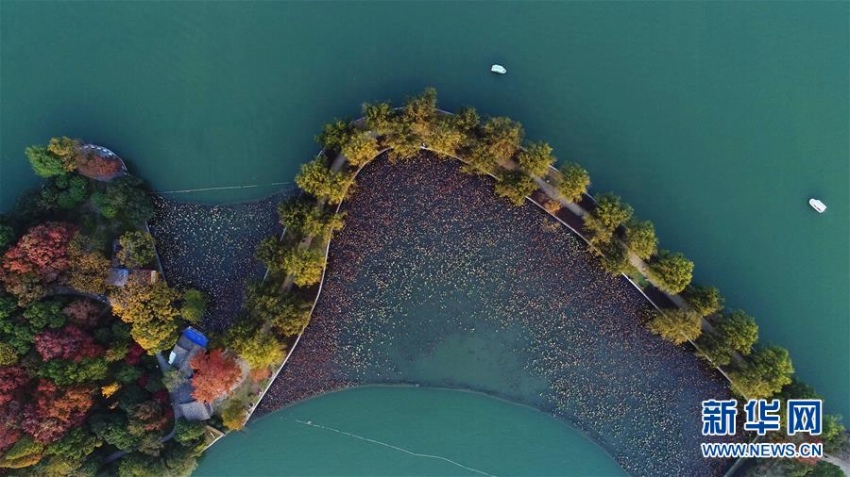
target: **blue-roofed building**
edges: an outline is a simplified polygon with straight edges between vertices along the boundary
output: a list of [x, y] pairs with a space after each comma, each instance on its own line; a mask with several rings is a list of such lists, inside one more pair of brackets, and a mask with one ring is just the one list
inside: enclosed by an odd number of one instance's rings
[[183, 335], [188, 339], [194, 343], [198, 345], [206, 348], [208, 345], [208, 338], [199, 331], [192, 327], [188, 327], [183, 331]]

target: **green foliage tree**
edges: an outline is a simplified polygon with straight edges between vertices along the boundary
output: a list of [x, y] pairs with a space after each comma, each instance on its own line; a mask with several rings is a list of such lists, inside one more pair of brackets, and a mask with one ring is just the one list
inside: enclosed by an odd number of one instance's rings
[[377, 156], [379, 151], [377, 141], [369, 132], [356, 132], [351, 135], [341, 148], [341, 152], [347, 159], [350, 164], [355, 167], [359, 167], [365, 165]]
[[287, 232], [302, 237], [312, 236], [324, 243], [330, 239], [332, 233], [343, 229], [345, 213], [336, 214], [330, 211], [323, 211], [314, 205], [301, 200], [295, 199], [279, 204], [278, 208], [279, 222], [286, 228]]
[[147, 221], [153, 217], [155, 211], [152, 200], [146, 189], [142, 180], [132, 176], [128, 175], [116, 178], [106, 183], [105, 190], [96, 192], [92, 196], [92, 200], [96, 205], [102, 216], [109, 219], [118, 219], [131, 227]]
[[628, 223], [626, 227], [625, 238], [625, 243], [629, 250], [643, 260], [647, 260], [657, 252], [657, 248], [658, 240], [655, 233], [654, 225], [649, 221], [640, 221], [632, 219]]
[[183, 418], [175, 420], [175, 430], [174, 439], [179, 443], [188, 447], [193, 447], [204, 441], [205, 429], [206, 425], [200, 421], [189, 421]]
[[11, 226], [1, 223], [0, 224], [0, 252], [1, 252], [14, 243], [16, 239], [16, 235], [14, 230]]
[[520, 124], [505, 117], [498, 117], [487, 120], [480, 128], [478, 139], [472, 143], [467, 159], [469, 164], [463, 170], [471, 173], [484, 174], [494, 173], [500, 165], [510, 160], [519, 149], [524, 136], [524, 130]]
[[325, 149], [336, 151], [340, 151], [343, 146], [348, 143], [351, 137], [357, 132], [350, 120], [335, 120], [332, 122], [324, 125], [322, 132], [316, 137], [316, 141], [320, 143]]
[[612, 276], [618, 276], [631, 271], [632, 267], [629, 261], [628, 255], [628, 251], [623, 244], [616, 242], [611, 242], [603, 244], [598, 244], [599, 255], [600, 263], [603, 269]]
[[386, 146], [391, 149], [388, 152], [388, 159], [392, 162], [411, 159], [418, 156], [424, 139], [412, 129], [410, 124], [401, 118], [395, 125], [392, 131], [385, 136], [384, 141]]
[[180, 315], [187, 321], [194, 324], [200, 323], [201, 320], [207, 309], [207, 298], [201, 291], [194, 289], [188, 289], [183, 294], [183, 298], [180, 310]]
[[332, 171], [327, 167], [325, 159], [321, 157], [303, 165], [300, 172], [296, 177], [296, 183], [301, 189], [317, 198], [326, 200], [329, 204], [337, 204], [342, 201], [349, 187], [353, 186], [353, 177], [351, 174]]
[[786, 349], [776, 346], [768, 346], [756, 349], [748, 359], [742, 363], [735, 366], [729, 373], [730, 377], [735, 384], [733, 391], [751, 399], [769, 398], [781, 391], [782, 387], [791, 383], [794, 371], [790, 356]]
[[368, 103], [364, 103], [362, 109], [368, 129], [380, 136], [388, 134], [393, 130], [396, 120], [397, 115], [389, 102], [380, 102], [375, 104]]
[[661, 290], [671, 294], [679, 293], [687, 287], [691, 281], [694, 268], [694, 263], [686, 258], [680, 253], [672, 253], [668, 251], [661, 251], [654, 260], [649, 263], [649, 279]]
[[60, 328], [66, 323], [66, 316], [63, 312], [64, 302], [58, 299], [46, 299], [32, 304], [23, 312], [23, 316], [34, 330], [40, 330], [46, 328]]
[[730, 364], [735, 353], [739, 353], [743, 355], [749, 355], [758, 338], [758, 328], [754, 319], [742, 311], [735, 311], [722, 315], [714, 321], [712, 331], [703, 334], [697, 342], [700, 348], [698, 355], [718, 365], [723, 366]]
[[50, 152], [46, 146], [34, 146], [26, 147], [25, 153], [36, 175], [45, 178], [66, 174], [67, 172], [61, 159]]
[[695, 340], [700, 336], [701, 330], [701, 317], [697, 314], [689, 311], [677, 309], [670, 309], [656, 312], [647, 324], [649, 330], [676, 345], [680, 345], [690, 340]]
[[270, 324], [284, 336], [293, 336], [301, 333], [309, 322], [310, 316], [310, 304], [292, 294], [282, 292], [276, 284], [271, 282], [253, 283], [248, 286], [245, 305], [251, 317], [261, 322]]
[[548, 173], [549, 168], [556, 160], [553, 154], [553, 150], [551, 146], [544, 142], [535, 142], [527, 145], [524, 150], [520, 151], [517, 157], [517, 161], [522, 168], [532, 176], [544, 176]]
[[608, 193], [599, 195], [596, 208], [590, 213], [583, 216], [585, 229], [590, 233], [590, 240], [593, 245], [605, 244], [611, 241], [615, 232], [618, 227], [627, 223], [631, 218], [633, 214], [633, 210], [631, 206], [622, 202], [618, 196]]
[[537, 186], [531, 178], [525, 173], [521, 171], [505, 171], [494, 185], [496, 194], [507, 199], [515, 206], [520, 206], [524, 204], [526, 197], [536, 190]]
[[155, 240], [151, 234], [145, 231], [136, 230], [124, 233], [119, 239], [120, 249], [118, 256], [119, 261], [125, 266], [129, 268], [141, 268], [151, 264], [154, 260], [156, 255], [155, 244]]
[[41, 202], [40, 207], [45, 210], [52, 210], [57, 208], [65, 210], [69, 210], [78, 208], [89, 198], [91, 190], [89, 180], [75, 173], [59, 175], [49, 178], [42, 188], [39, 192]]
[[244, 403], [236, 399], [232, 399], [221, 413], [222, 421], [225, 427], [230, 430], [236, 431], [240, 430], [244, 427], [245, 421], [247, 415]]
[[173, 347], [177, 340], [177, 327], [176, 317], [180, 314], [174, 303], [180, 299], [180, 294], [176, 289], [170, 288], [164, 281], [158, 281], [152, 285], [148, 285], [131, 282], [123, 287], [113, 290], [110, 294], [110, 302], [113, 307], [113, 312], [123, 321], [131, 325], [131, 334], [134, 340], [147, 351], [152, 354]]
[[724, 298], [720, 295], [719, 291], [716, 287], [691, 284], [683, 292], [685, 299], [696, 312], [705, 317], [718, 312], [723, 309], [725, 302]]
[[108, 371], [108, 364], [104, 358], [87, 358], [79, 361], [68, 361], [60, 359], [52, 359], [41, 364], [35, 371], [36, 376], [50, 379], [60, 386], [67, 386], [75, 384], [100, 381], [106, 378]]
[[560, 168], [561, 176], [556, 184], [559, 194], [567, 200], [571, 202], [578, 202], [591, 184], [588, 172], [579, 164], [567, 162]]
[[286, 346], [276, 338], [274, 334], [263, 331], [262, 324], [246, 321], [242, 321], [227, 329], [224, 339], [226, 346], [234, 351], [254, 369], [261, 369], [281, 362], [286, 355]]

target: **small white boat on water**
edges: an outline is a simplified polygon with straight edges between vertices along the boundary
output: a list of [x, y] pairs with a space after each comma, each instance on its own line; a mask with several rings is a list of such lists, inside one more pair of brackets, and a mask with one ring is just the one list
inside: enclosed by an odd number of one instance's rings
[[827, 207], [823, 202], [819, 200], [814, 198], [810, 198], [809, 200], [809, 204], [813, 209], [819, 213], [823, 213], [827, 208]]
[[506, 68], [501, 65], [497, 64], [493, 64], [490, 71], [494, 73], [501, 74], [506, 74], [507, 71]]

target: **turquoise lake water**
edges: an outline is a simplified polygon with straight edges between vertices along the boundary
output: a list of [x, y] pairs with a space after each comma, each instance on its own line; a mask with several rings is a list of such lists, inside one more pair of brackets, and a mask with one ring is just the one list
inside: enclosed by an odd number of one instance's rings
[[[551, 417], [536, 410], [481, 395], [458, 391], [421, 388], [369, 387], [324, 395], [264, 417], [239, 434], [228, 437], [203, 458], [194, 476], [280, 475], [284, 471], [290, 475], [450, 475], [465, 476], [498, 475], [529, 476], [554, 475], [577, 476], [617, 476], [626, 475], [602, 449], [589, 442], [580, 434]], [[252, 459], [237, 459], [233, 456], [250, 449]]]
[[[530, 138], [550, 141], [560, 158], [579, 161], [590, 170], [595, 191], [615, 190], [656, 226], [664, 247], [682, 251], [696, 262], [696, 280], [719, 286], [731, 308], [745, 308], [759, 320], [762, 339], [789, 347], [799, 376], [825, 394], [828, 411], [850, 416], [850, 149], [848, 2], [462, 2], [28, 2], [3, 0], [0, 11], [0, 210], [8, 210], [21, 190], [37, 183], [23, 157], [24, 147], [64, 133], [111, 147], [131, 163], [131, 168], [166, 195], [188, 201], [227, 202], [262, 197], [292, 181], [297, 170], [318, 148], [311, 139], [330, 118], [357, 115], [361, 101], [387, 99], [398, 101], [430, 84], [438, 89], [444, 109], [472, 104], [485, 114], [506, 114], [524, 123]], [[810, 196], [822, 198], [830, 210], [818, 216], [805, 203]], [[487, 70], [494, 61], [507, 65], [508, 75], [494, 77]], [[249, 185], [258, 187], [181, 193], [175, 191]]]

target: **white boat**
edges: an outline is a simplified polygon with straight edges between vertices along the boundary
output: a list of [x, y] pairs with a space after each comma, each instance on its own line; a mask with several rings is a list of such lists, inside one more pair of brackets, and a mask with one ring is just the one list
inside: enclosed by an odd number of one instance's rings
[[499, 74], [506, 74], [507, 71], [506, 68], [501, 65], [497, 64], [493, 64], [491, 67], [491, 72], [493, 72]]
[[827, 207], [824, 203], [819, 200], [814, 198], [810, 198], [809, 201], [809, 205], [815, 210], [819, 213], [823, 213], [827, 208]]

